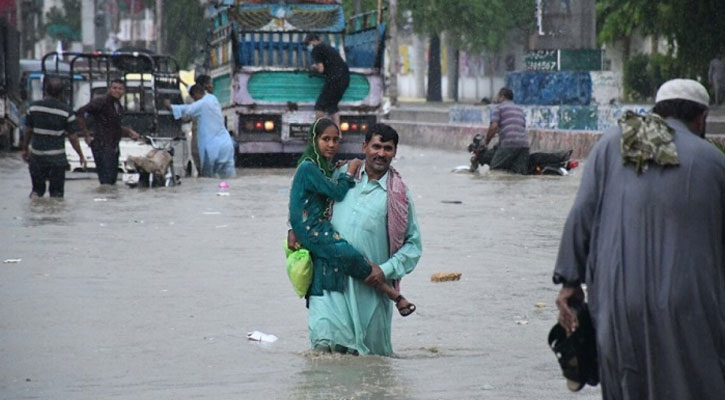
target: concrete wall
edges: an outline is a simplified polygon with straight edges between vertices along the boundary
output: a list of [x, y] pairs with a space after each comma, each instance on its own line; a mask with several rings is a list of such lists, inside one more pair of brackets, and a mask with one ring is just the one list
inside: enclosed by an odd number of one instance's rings
[[591, 49], [596, 48], [596, 16], [594, 0], [537, 0], [537, 32], [530, 39], [530, 48], [536, 50], [561, 49]]
[[[486, 134], [487, 127], [479, 125], [428, 123], [420, 123], [392, 120], [382, 121], [394, 127], [399, 135], [401, 144], [423, 147], [430, 147], [458, 151], [465, 153], [475, 134]], [[529, 129], [528, 134], [530, 139], [531, 151], [546, 151], [573, 150], [572, 157], [576, 159], [585, 158], [600, 136], [601, 132], [571, 131], [564, 131], [544, 129]], [[467, 155], [462, 153], [462, 164], [467, 161]]]
[[[646, 113], [651, 109], [652, 105], [642, 104], [628, 104], [623, 105], [575, 106], [552, 106], [530, 105], [518, 105], [523, 109], [526, 116], [527, 128], [534, 129], [580, 130], [597, 131], [602, 131], [612, 126], [616, 125], [616, 121], [620, 118], [625, 111], [633, 111], [639, 113]], [[464, 106], [458, 105], [449, 108], [449, 122], [455, 124], [468, 124], [488, 126], [494, 106]]]

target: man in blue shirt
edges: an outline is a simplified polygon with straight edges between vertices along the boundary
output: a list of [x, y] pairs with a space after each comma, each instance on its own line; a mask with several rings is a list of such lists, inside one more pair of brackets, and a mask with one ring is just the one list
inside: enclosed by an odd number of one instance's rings
[[234, 143], [225, 127], [220, 104], [214, 95], [207, 93], [201, 85], [195, 84], [190, 88], [189, 93], [195, 101], [189, 105], [170, 105], [174, 118], [178, 119], [184, 116], [191, 116], [197, 120], [198, 145], [201, 167], [200, 177], [215, 177], [226, 178], [235, 176], [234, 155]]

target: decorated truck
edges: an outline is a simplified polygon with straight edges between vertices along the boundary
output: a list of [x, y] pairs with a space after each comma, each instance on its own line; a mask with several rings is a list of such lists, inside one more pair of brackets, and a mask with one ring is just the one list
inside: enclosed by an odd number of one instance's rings
[[221, 103], [227, 128], [234, 135], [240, 157], [247, 155], [299, 154], [303, 151], [307, 132], [316, 117], [313, 108], [324, 83], [323, 75], [311, 72], [312, 59], [309, 51], [303, 42], [308, 33], [314, 33], [339, 52], [350, 68], [350, 84], [339, 105], [343, 137], [340, 154], [360, 154], [364, 133], [377, 121], [382, 109], [384, 86], [382, 67], [383, 61], [385, 25], [381, 22], [380, 9], [354, 16], [346, 23], [343, 7], [339, 0], [257, 1], [221, 0], [209, 6], [207, 13], [210, 23], [208, 65], [215, 93]]

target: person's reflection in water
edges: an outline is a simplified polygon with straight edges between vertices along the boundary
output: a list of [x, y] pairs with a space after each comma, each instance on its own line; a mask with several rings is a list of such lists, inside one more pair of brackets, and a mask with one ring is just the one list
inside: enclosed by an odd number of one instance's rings
[[399, 397], [408, 393], [408, 389], [397, 376], [392, 364], [395, 360], [388, 357], [372, 356], [355, 357], [348, 355], [311, 351], [306, 354], [305, 366], [298, 374], [298, 383], [292, 387], [289, 398], [296, 399], [358, 398], [365, 399], [377, 399]]
[[29, 204], [24, 218], [26, 226], [59, 225], [66, 225], [66, 220], [68, 207], [63, 198], [34, 198]]

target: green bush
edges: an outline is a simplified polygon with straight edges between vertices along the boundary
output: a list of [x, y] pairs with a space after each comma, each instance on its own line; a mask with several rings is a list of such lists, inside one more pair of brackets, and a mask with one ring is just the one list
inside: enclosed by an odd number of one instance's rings
[[626, 61], [624, 67], [623, 82], [625, 95], [629, 100], [636, 101], [646, 101], [654, 99], [656, 92], [660, 85], [668, 80], [682, 76], [681, 68], [674, 57], [662, 54], [637, 54]]
[[652, 92], [652, 96], [656, 95], [656, 91], [662, 84], [671, 79], [684, 77], [682, 69], [678, 64], [676, 59], [672, 56], [661, 54], [654, 54], [650, 56], [650, 61], [648, 70], [651, 76], [653, 88]]

